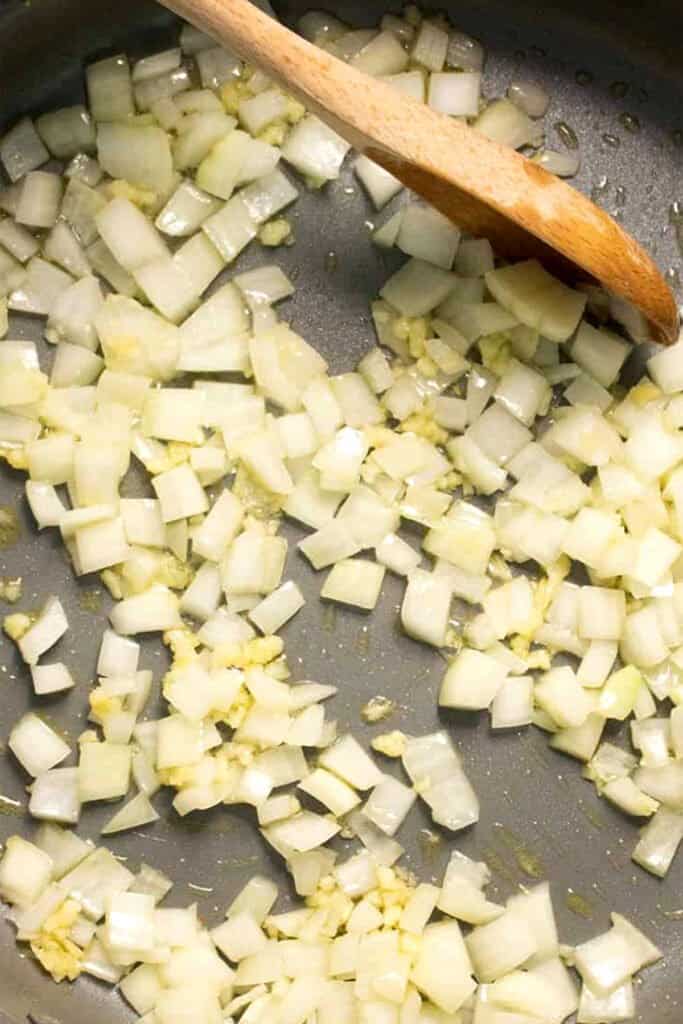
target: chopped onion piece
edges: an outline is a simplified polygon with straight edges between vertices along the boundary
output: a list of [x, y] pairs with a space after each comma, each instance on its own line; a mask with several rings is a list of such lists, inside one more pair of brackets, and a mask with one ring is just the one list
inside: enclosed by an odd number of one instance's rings
[[457, 72], [440, 72], [431, 74], [429, 80], [428, 105], [437, 112], [453, 116], [476, 117], [479, 112], [479, 107], [481, 84], [481, 75], [479, 71]]
[[322, 845], [339, 832], [340, 826], [335, 822], [323, 816], [304, 810], [298, 814], [268, 827], [264, 832], [267, 839], [278, 844], [283, 844], [289, 849], [298, 853], [307, 852]]
[[536, 146], [540, 144], [543, 137], [542, 132], [519, 106], [507, 99], [500, 99], [492, 101], [477, 118], [473, 127], [489, 139], [517, 150], [529, 145]]
[[110, 620], [114, 630], [124, 636], [143, 632], [161, 632], [178, 627], [180, 623], [178, 612], [178, 600], [169, 589], [161, 585], [157, 585], [143, 593], [123, 600], [115, 606], [110, 614]]
[[227, 959], [233, 962], [239, 962], [257, 953], [266, 946], [267, 940], [265, 935], [250, 913], [244, 911], [231, 917], [223, 924], [212, 930], [211, 935], [214, 943]]
[[472, 710], [481, 710], [489, 707], [506, 679], [507, 669], [496, 659], [478, 651], [465, 649], [456, 658], [449, 667], [443, 680], [438, 702], [441, 706]]
[[42, 165], [49, 159], [49, 154], [36, 130], [30, 118], [23, 118], [0, 139], [0, 159], [11, 182], [16, 182]]
[[476, 822], [479, 817], [479, 802], [463, 770], [458, 756], [447, 734], [442, 731], [421, 737], [411, 738], [406, 745], [402, 758], [404, 767], [419, 795], [430, 807], [434, 821], [453, 831], [458, 830]]
[[422, 65], [431, 72], [440, 72], [444, 65], [449, 44], [449, 37], [447, 32], [433, 23], [425, 19], [421, 23], [411, 50], [411, 57], [414, 62]]
[[261, 224], [280, 212], [297, 198], [299, 193], [282, 171], [278, 168], [242, 189], [240, 194], [250, 216], [254, 223]]
[[159, 258], [169, 256], [166, 246], [154, 227], [134, 204], [125, 198], [115, 198], [96, 215], [96, 222], [99, 233], [114, 257], [123, 268], [129, 271], [133, 271]]
[[409, 575], [401, 610], [401, 621], [406, 632], [414, 638], [438, 647], [445, 643], [452, 599], [452, 590], [447, 579], [418, 569]]
[[535, 328], [553, 342], [564, 342], [574, 333], [586, 305], [586, 296], [568, 288], [549, 274], [536, 261], [532, 260], [491, 271], [486, 276], [486, 283], [494, 298], [527, 326]]
[[471, 976], [472, 965], [457, 921], [444, 921], [428, 925], [424, 930], [419, 952], [412, 973], [413, 982], [427, 998], [446, 1014], [455, 1014], [476, 990], [476, 984]]
[[370, 610], [374, 608], [379, 598], [385, 570], [383, 566], [361, 559], [347, 559], [336, 563], [327, 578], [321, 590], [322, 598]]
[[667, 873], [683, 837], [683, 814], [661, 806], [652, 817], [649, 823], [642, 829], [640, 838], [632, 854], [633, 860], [646, 870], [659, 877], [664, 877]]
[[635, 784], [631, 778], [621, 778], [607, 783], [602, 789], [601, 794], [627, 814], [640, 817], [651, 817], [659, 806], [657, 802], [642, 792]]
[[522, 677], [506, 678], [495, 696], [491, 705], [491, 729], [518, 728], [531, 724], [533, 707], [533, 683], [531, 677], [521, 676]]
[[573, 177], [579, 172], [581, 164], [581, 158], [578, 151], [566, 152], [558, 152], [546, 149], [533, 157], [533, 162], [538, 164], [551, 173], [563, 178]]
[[86, 69], [86, 75], [89, 104], [91, 115], [95, 121], [117, 121], [124, 120], [135, 113], [133, 99], [130, 71], [127, 59], [119, 54], [90, 65]]
[[287, 621], [295, 615], [304, 605], [304, 598], [298, 586], [291, 581], [284, 584], [259, 603], [248, 615], [251, 620], [265, 635], [277, 633]]
[[40, 826], [35, 837], [36, 845], [51, 857], [53, 864], [53, 878], [59, 879], [84, 859], [93, 849], [92, 843], [81, 839], [74, 833], [53, 824], [48, 823]]
[[409, 787], [389, 776], [385, 776], [373, 789], [362, 810], [363, 815], [375, 824], [385, 833], [390, 836], [394, 835], [402, 823], [416, 799], [416, 793]]
[[37, 256], [28, 262], [25, 276], [11, 293], [8, 302], [8, 308], [17, 312], [46, 316], [50, 316], [57, 306], [59, 300], [73, 284], [73, 277]]
[[51, 857], [41, 849], [18, 836], [10, 836], [5, 845], [5, 849], [0, 862], [0, 897], [7, 902], [23, 907], [30, 907], [39, 897], [51, 879], [53, 864]]
[[577, 680], [575, 674], [570, 667], [564, 666], [551, 670], [543, 675], [535, 687], [534, 694], [536, 703], [550, 714], [560, 728], [578, 727], [584, 723], [591, 710], [591, 704], [585, 692]]
[[395, 533], [388, 533], [375, 548], [375, 555], [378, 562], [398, 575], [408, 576], [418, 567], [421, 560], [420, 554]]
[[50, 228], [55, 224], [59, 211], [62, 194], [62, 182], [59, 176], [51, 173], [40, 171], [32, 171], [24, 178], [15, 216], [17, 223], [35, 228]]
[[371, 758], [351, 735], [347, 734], [339, 739], [331, 746], [327, 748], [320, 754], [319, 763], [322, 767], [333, 773], [354, 788], [362, 791], [370, 789], [376, 786], [382, 781], [383, 775]]
[[381, 297], [402, 314], [409, 317], [420, 316], [430, 312], [443, 301], [451, 290], [454, 283], [452, 275], [443, 269], [417, 259], [411, 259], [385, 283], [380, 292]]
[[154, 810], [146, 793], [139, 793], [110, 818], [101, 830], [102, 835], [107, 835], [133, 828], [138, 828], [158, 820], [159, 814]]
[[616, 380], [631, 348], [627, 342], [608, 331], [594, 328], [582, 320], [571, 348], [572, 358], [594, 379], [605, 388], [609, 388]]
[[299, 788], [313, 798], [324, 805], [337, 817], [345, 815], [360, 803], [360, 798], [357, 794], [348, 784], [337, 778], [330, 772], [319, 767], [299, 783]]
[[201, 83], [204, 88], [216, 89], [223, 83], [237, 77], [239, 73], [240, 63], [238, 58], [227, 50], [216, 46], [213, 40], [209, 46], [202, 45], [198, 50], [194, 42], [194, 53], [200, 75]]
[[247, 531], [239, 536], [231, 546], [221, 568], [223, 587], [227, 595], [241, 595], [268, 594], [280, 585], [288, 544], [284, 538], [264, 536], [254, 531]]
[[337, 178], [350, 145], [314, 115], [309, 114], [291, 130], [282, 148], [282, 157], [299, 172], [317, 182], [322, 182]]
[[384, 833], [359, 810], [352, 812], [345, 822], [358, 838], [377, 864], [391, 866], [400, 858], [404, 851], [400, 844]]
[[396, 241], [397, 247], [410, 256], [449, 271], [453, 264], [460, 238], [460, 231], [442, 214], [426, 205], [412, 203], [404, 208], [400, 227]]
[[8, 746], [27, 773], [34, 777], [38, 777], [53, 768], [69, 755], [70, 748], [59, 735], [55, 732], [36, 714], [29, 712], [16, 723], [9, 734]]
[[80, 817], [81, 805], [76, 768], [54, 768], [37, 776], [31, 788], [31, 798], [29, 804], [29, 813], [35, 818], [66, 824], [76, 825]]
[[78, 575], [94, 572], [124, 562], [129, 557], [130, 549], [126, 539], [122, 517], [115, 517], [90, 524], [77, 529], [74, 534], [75, 552], [75, 564]]
[[535, 936], [525, 919], [524, 912], [510, 904], [505, 913], [490, 923], [475, 928], [466, 938], [465, 942], [474, 967], [474, 972], [481, 982], [491, 982], [503, 977], [511, 971], [523, 964], [537, 952], [538, 946]]
[[[403, 187], [401, 182], [378, 164], [361, 154], [355, 161], [354, 170], [368, 194], [374, 206], [378, 210], [382, 209]], [[382, 244], [375, 235], [374, 239], [378, 244]]]
[[550, 102], [550, 98], [544, 89], [535, 82], [523, 80], [519, 80], [510, 84], [507, 91], [508, 98], [525, 112], [531, 118], [542, 118], [547, 111]]
[[60, 601], [55, 597], [50, 597], [43, 607], [39, 616], [30, 628], [21, 636], [17, 642], [24, 661], [30, 665], [36, 665], [41, 655], [51, 648], [64, 634], [68, 628], [68, 622]]
[[102, 742], [90, 742], [81, 745], [78, 772], [79, 795], [82, 802], [115, 798], [125, 796], [129, 788], [131, 757], [131, 749], [121, 744]]
[[27, 480], [25, 487], [28, 502], [39, 529], [49, 526], [59, 526], [63, 516], [66, 511], [53, 485], [32, 480]]
[[576, 947], [574, 953], [575, 964], [585, 983], [595, 993], [600, 996], [607, 996], [626, 983], [642, 967], [655, 962], [662, 957], [660, 951], [640, 932], [624, 918], [617, 914], [612, 914], [612, 926], [610, 930]]
[[629, 980], [608, 995], [595, 995], [585, 983], [581, 991], [577, 1019], [578, 1024], [608, 1024], [631, 1020], [636, 1014], [634, 994], [632, 982]]
[[42, 695], [62, 692], [73, 687], [75, 682], [68, 669], [63, 663], [55, 663], [48, 665], [33, 665], [31, 671], [35, 694]]

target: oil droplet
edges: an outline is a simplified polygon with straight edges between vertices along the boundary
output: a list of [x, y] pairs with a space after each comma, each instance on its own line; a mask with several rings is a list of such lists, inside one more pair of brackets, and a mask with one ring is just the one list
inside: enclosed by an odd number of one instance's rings
[[623, 99], [628, 94], [629, 86], [626, 82], [620, 81], [615, 81], [609, 86], [609, 91], [612, 96], [617, 99]]
[[22, 596], [22, 577], [0, 577], [0, 600], [10, 604], [14, 604], [20, 600]]
[[497, 826], [498, 833], [505, 844], [510, 848], [521, 871], [528, 876], [532, 878], [542, 878], [546, 873], [544, 866], [540, 859], [529, 849], [521, 839], [512, 832], [500, 826]]
[[577, 149], [579, 144], [576, 134], [572, 127], [563, 121], [559, 121], [554, 126], [561, 140], [566, 147], [571, 150]]
[[362, 627], [357, 636], [355, 645], [356, 649], [361, 655], [365, 655], [368, 653], [370, 642], [369, 632], [367, 627]]
[[323, 612], [323, 629], [328, 632], [333, 633], [336, 627], [336, 622], [337, 610], [335, 605], [329, 604], [324, 607]]
[[102, 601], [102, 591], [95, 589], [83, 590], [79, 595], [78, 602], [80, 608], [84, 611], [94, 614], [100, 612]]
[[569, 888], [565, 901], [567, 908], [573, 913], [587, 920], [592, 919], [594, 913], [593, 908], [587, 899]]
[[605, 827], [605, 823], [593, 809], [585, 804], [583, 801], [579, 801], [578, 806], [580, 811], [593, 827], [599, 830]]
[[626, 189], [622, 186], [618, 186], [615, 190], [615, 202], [617, 206], [624, 206], [626, 202]]
[[258, 855], [253, 855], [241, 858], [232, 858], [229, 862], [230, 866], [236, 868], [243, 868], [248, 867], [258, 862], [260, 858]]
[[609, 181], [607, 176], [602, 175], [593, 186], [591, 193], [591, 199], [596, 202], [603, 198], [609, 186]]
[[2, 795], [0, 795], [0, 815], [14, 816], [21, 817], [24, 813], [24, 807], [21, 802]]
[[660, 904], [657, 904], [657, 909], [662, 916], [668, 919], [673, 920], [679, 920], [683, 919], [683, 909], [673, 909], [671, 910], [663, 908]]
[[629, 132], [636, 135], [640, 130], [640, 121], [636, 116], [626, 112], [625, 112], [620, 115], [619, 120], [623, 127]]
[[434, 860], [441, 847], [442, 841], [441, 836], [437, 833], [429, 829], [421, 829], [418, 834], [418, 843], [424, 860]]
[[361, 709], [360, 713], [363, 720], [369, 724], [374, 724], [385, 720], [397, 711], [397, 703], [386, 696], [378, 695], [370, 699]]
[[20, 526], [16, 511], [10, 506], [0, 506], [0, 549], [6, 549], [17, 543], [20, 537]]
[[352, 186], [345, 186], [343, 189], [343, 193], [346, 195], [351, 196], [355, 194], [355, 188]]
[[333, 273], [337, 269], [338, 261], [337, 253], [334, 251], [330, 251], [326, 253], [324, 263], [324, 268], [327, 273]]
[[576, 72], [575, 78], [577, 83], [581, 86], [587, 86], [593, 82], [594, 78], [591, 72], [584, 70], [580, 70]]
[[665, 276], [670, 286], [677, 289], [681, 287], [681, 277], [678, 268], [670, 267], [666, 272]]
[[605, 133], [602, 135], [602, 139], [606, 145], [607, 145], [611, 148], [618, 148], [620, 145], [620, 139], [616, 136], [610, 133]]
[[492, 873], [509, 881], [515, 883], [517, 880], [514, 870], [510, 868], [498, 853], [494, 850], [490, 848], [485, 848], [483, 852], [483, 858]]
[[683, 204], [679, 201], [674, 201], [669, 208], [669, 222], [674, 228], [677, 245], [680, 253], [683, 255]]

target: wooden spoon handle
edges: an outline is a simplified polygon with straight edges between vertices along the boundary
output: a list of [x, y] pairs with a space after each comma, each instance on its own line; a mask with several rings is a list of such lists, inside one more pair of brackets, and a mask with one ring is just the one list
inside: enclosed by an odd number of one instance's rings
[[216, 38], [281, 83], [350, 142], [472, 234], [488, 237], [498, 252], [510, 259], [536, 257], [563, 276], [576, 275], [576, 267], [643, 311], [661, 341], [672, 342], [678, 335], [678, 312], [674, 297], [652, 259], [615, 221], [575, 189], [516, 152], [490, 140], [460, 122], [440, 114], [359, 71], [299, 37], [253, 6], [248, 0], [163, 0], [163, 4]]

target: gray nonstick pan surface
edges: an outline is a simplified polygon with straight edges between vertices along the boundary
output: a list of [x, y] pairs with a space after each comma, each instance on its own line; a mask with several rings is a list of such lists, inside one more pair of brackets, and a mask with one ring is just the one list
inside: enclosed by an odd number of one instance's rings
[[[482, 804], [481, 822], [454, 841], [469, 856], [488, 859], [500, 897], [537, 878], [550, 878], [564, 942], [578, 942], [605, 929], [610, 909], [630, 915], [664, 951], [664, 961], [644, 973], [637, 997], [639, 1019], [647, 1024], [678, 1024], [683, 1018], [683, 975], [679, 969], [683, 935], [683, 858], [679, 857], [663, 883], [644, 873], [629, 861], [637, 826], [598, 798], [593, 787], [580, 779], [580, 765], [548, 750], [545, 735], [534, 729], [508, 735], [491, 735], [487, 717], [436, 713], [436, 690], [444, 669], [440, 656], [403, 636], [397, 623], [401, 583], [388, 577], [378, 608], [370, 618], [341, 608], [332, 618], [318, 598], [320, 582], [291, 544], [287, 574], [299, 582], [309, 602], [283, 633], [293, 673], [339, 686], [333, 714], [363, 741], [388, 727], [419, 733], [444, 725], [451, 731]], [[683, 193], [679, 170], [683, 156], [683, 14], [677, 1], [571, 0], [540, 5], [521, 0], [461, 0], [450, 5], [454, 22], [488, 48], [487, 92], [499, 94], [520, 72], [546, 85], [553, 98], [547, 122], [549, 145], [563, 148], [555, 126], [565, 121], [579, 138], [584, 165], [576, 183], [618, 217], [675, 278], [681, 259], [668, 209]], [[46, 110], [81, 98], [83, 62], [123, 49], [136, 56], [172, 42], [178, 25], [156, 5], [140, 1], [0, 0], [0, 131], [23, 113]], [[275, 254], [298, 288], [283, 316], [327, 357], [334, 372], [350, 369], [373, 340], [367, 305], [389, 272], [389, 260], [369, 244], [366, 222], [374, 214], [349, 170], [322, 194], [303, 194], [293, 213], [297, 244]], [[179, 820], [162, 792], [158, 806], [163, 817], [153, 826], [112, 838], [108, 845], [134, 866], [146, 860], [174, 878], [171, 906], [196, 901], [206, 919], [217, 922], [230, 899], [251, 875], [262, 871], [280, 879], [284, 902], [290, 891], [287, 875], [265, 848], [247, 814], [224, 806]], [[0, 575], [22, 576], [25, 590], [19, 609], [32, 609], [54, 592], [65, 602], [71, 628], [54, 653], [68, 663], [80, 684], [66, 696], [41, 701], [40, 711], [74, 739], [85, 726], [84, 709], [109, 600], [94, 580], [74, 580], [58, 539], [35, 531], [23, 497], [22, 478], [2, 466], [0, 473], [0, 505], [17, 505], [21, 522], [20, 541], [0, 553]], [[12, 927], [0, 919], [0, 1022], [107, 1023], [131, 1020], [133, 1014], [110, 988], [86, 977], [57, 987], [30, 958], [18, 956]], [[13, 723], [32, 702], [29, 677], [9, 641], [0, 638], [0, 795], [26, 804], [26, 779], [4, 746]], [[423, 807], [415, 807], [401, 833], [410, 866], [424, 880], [440, 875], [454, 840], [435, 835]], [[391, 3], [352, 0], [327, 4], [336, 14], [358, 24], [374, 24]], [[395, 699], [400, 709], [391, 721], [371, 728], [360, 719], [361, 705], [378, 693]], [[79, 832], [95, 839], [111, 808], [88, 805]], [[21, 812], [0, 814], [0, 841], [17, 830], [29, 836], [33, 825]], [[142, 665], [162, 674], [167, 656], [155, 639], [144, 642]], [[41, 324], [16, 316], [10, 335], [39, 338]], [[295, 0], [277, 7], [289, 23], [315, 3]], [[239, 270], [263, 259], [255, 249], [240, 258]], [[302, 533], [287, 523], [284, 533], [294, 542]]]

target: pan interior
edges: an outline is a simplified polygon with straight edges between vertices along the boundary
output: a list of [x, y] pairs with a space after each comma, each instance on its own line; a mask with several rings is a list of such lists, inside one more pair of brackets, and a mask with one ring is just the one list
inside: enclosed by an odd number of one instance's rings
[[[481, 39], [488, 51], [486, 92], [500, 96], [513, 78], [530, 77], [547, 87], [553, 98], [547, 121], [549, 146], [562, 148], [555, 125], [569, 123], [579, 140], [583, 166], [575, 184], [593, 195], [649, 248], [664, 270], [678, 271], [680, 255], [667, 211], [679, 194], [678, 166], [683, 152], [682, 79], [675, 66], [675, 45], [681, 37], [681, 12], [670, 3], [660, 4], [644, 18], [642, 4], [566, 3], [541, 8], [526, 2], [459, 0], [453, 16], [459, 27]], [[683, 862], [680, 857], [663, 883], [642, 873], [629, 860], [637, 829], [597, 797], [592, 786], [582, 782], [578, 765], [549, 750], [541, 732], [491, 736], [486, 719], [450, 714], [440, 720], [451, 730], [482, 803], [482, 821], [455, 841], [465, 853], [496, 865], [493, 900], [541, 877], [551, 879], [563, 940], [576, 943], [607, 927], [610, 909], [631, 916], [665, 952], [665, 964], [649, 971], [638, 995], [638, 1014], [650, 1024], [673, 1024], [681, 1019], [682, 982], [672, 960], [680, 944], [679, 895], [683, 881]], [[366, 742], [385, 726], [368, 727], [359, 716], [361, 706], [375, 694], [390, 696], [400, 707], [390, 726], [419, 734], [439, 724], [435, 697], [444, 666], [439, 656], [404, 637], [396, 623], [402, 585], [388, 578], [378, 610], [370, 618], [339, 608], [332, 619], [318, 599], [319, 579], [292, 548], [302, 533], [287, 525], [290, 552], [287, 574], [299, 581], [308, 603], [284, 634], [293, 674], [338, 685], [333, 715]], [[374, 341], [367, 306], [390, 270], [391, 260], [370, 245], [366, 222], [376, 217], [348, 168], [323, 194], [304, 193], [292, 212], [297, 244], [276, 254], [298, 288], [284, 316], [328, 358], [333, 372], [351, 368]], [[20, 114], [75, 102], [81, 97], [83, 61], [124, 48], [135, 57], [168, 44], [178, 28], [160, 8], [133, 0], [110, 4], [44, 0], [33, 7], [11, 1], [1, 5], [0, 119], [4, 127]], [[144, 860], [164, 870], [176, 881], [170, 902], [179, 906], [196, 900], [205, 919], [218, 921], [235, 891], [257, 871], [275, 876], [289, 892], [286, 876], [240, 810], [220, 808], [182, 821], [172, 813], [163, 792], [158, 803], [163, 818], [152, 828], [115, 837], [109, 846], [134, 866]], [[33, 608], [53, 592], [65, 603], [71, 627], [60, 649], [80, 684], [69, 695], [44, 703], [41, 709], [74, 739], [85, 726], [82, 716], [108, 602], [98, 585], [74, 580], [56, 538], [36, 534], [23, 499], [21, 479], [3, 466], [0, 476], [0, 505], [19, 504], [21, 542], [0, 554], [2, 573], [25, 578], [23, 608]], [[56, 986], [28, 959], [18, 958], [11, 926], [0, 924], [0, 1020], [83, 1022], [95, 1019], [107, 1024], [129, 1019], [130, 1012], [111, 990], [85, 977], [74, 987]], [[424, 881], [440, 874], [454, 842], [434, 833], [428, 816], [418, 807], [404, 830], [409, 865]], [[0, 641], [1, 745], [13, 724], [31, 703], [28, 679], [11, 643]], [[10, 756], [0, 756], [0, 794], [24, 802], [26, 780]], [[373, 24], [389, 6], [354, 2], [334, 3], [335, 14], [357, 24]], [[78, 831], [95, 840], [111, 809], [88, 807]], [[141, 666], [162, 674], [166, 661], [158, 643], [145, 641]], [[9, 814], [0, 816], [0, 839], [33, 826]], [[17, 317], [12, 336], [39, 337], [39, 324]], [[289, 23], [311, 5], [296, 1], [279, 8]], [[261, 253], [247, 251], [237, 265], [242, 270], [263, 261]]]

